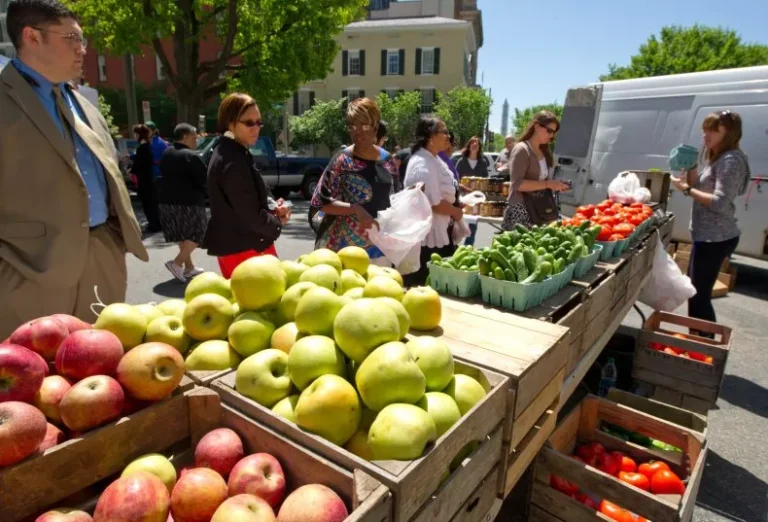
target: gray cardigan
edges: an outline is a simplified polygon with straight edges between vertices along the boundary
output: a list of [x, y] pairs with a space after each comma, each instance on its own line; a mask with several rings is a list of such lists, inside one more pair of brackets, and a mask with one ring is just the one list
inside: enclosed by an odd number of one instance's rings
[[[522, 193], [518, 190], [524, 180], [536, 181], [540, 180], [541, 171], [538, 160], [533, 149], [527, 140], [515, 144], [510, 154], [509, 163], [508, 162], [511, 183], [510, 192], [508, 199], [509, 203], [524, 203]], [[549, 175], [545, 179], [549, 179]]]

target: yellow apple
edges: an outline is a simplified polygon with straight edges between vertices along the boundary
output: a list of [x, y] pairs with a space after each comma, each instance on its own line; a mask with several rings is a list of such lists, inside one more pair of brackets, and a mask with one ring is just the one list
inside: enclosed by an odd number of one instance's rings
[[185, 361], [185, 369], [193, 371], [216, 371], [236, 368], [241, 360], [240, 356], [230, 345], [227, 341], [219, 340], [213, 340], [200, 343], [191, 349]]
[[427, 392], [417, 404], [421, 408], [429, 413], [436, 425], [438, 438], [450, 429], [461, 417], [461, 413], [457, 404], [450, 396], [440, 392]]
[[460, 374], [455, 374], [443, 392], [453, 398], [459, 408], [461, 415], [465, 414], [486, 395], [486, 391], [478, 381], [466, 375]]
[[332, 336], [334, 329], [334, 321], [337, 315], [343, 307], [345, 303], [339, 295], [324, 287], [319, 287], [308, 290], [300, 299], [295, 313], [295, 323], [300, 332], [306, 334]]
[[422, 456], [427, 445], [437, 440], [437, 429], [433, 419], [427, 412], [415, 405], [398, 403], [387, 406], [378, 414], [369, 431], [368, 444], [372, 451], [375, 460], [413, 460]]
[[287, 322], [294, 321], [296, 308], [301, 298], [308, 290], [319, 287], [313, 282], [304, 281], [306, 282], [298, 282], [286, 290], [281, 299], [278, 309], [281, 315]]
[[375, 349], [360, 365], [356, 372], [355, 381], [361, 397], [366, 406], [375, 411], [381, 411], [385, 406], [395, 403], [403, 403], [414, 404], [422, 398], [426, 390], [426, 380], [418, 365], [405, 344], [398, 342], [390, 342]]
[[294, 322], [289, 322], [274, 331], [272, 336], [270, 346], [272, 348], [278, 349], [288, 354], [295, 343], [302, 336]]
[[362, 287], [358, 287], [352, 289], [345, 292], [342, 297], [346, 297], [355, 300], [363, 298], [363, 294], [364, 288]]
[[311, 335], [298, 340], [292, 348], [288, 356], [288, 373], [291, 380], [299, 390], [303, 390], [314, 380], [322, 375], [331, 374], [346, 377], [346, 362], [344, 356], [331, 338], [319, 335]]
[[343, 378], [336, 375], [323, 375], [310, 384], [301, 394], [295, 409], [296, 421], [297, 425], [310, 432], [318, 435], [338, 445], [343, 445], [352, 437], [359, 427], [361, 416], [361, 407], [358, 395], [353, 386]]
[[228, 329], [228, 336], [229, 342], [233, 349], [241, 356], [245, 358], [269, 347], [275, 328], [273, 324], [265, 319], [262, 315], [256, 312], [246, 312], [237, 317]]
[[332, 267], [340, 274], [343, 268], [342, 262], [338, 254], [328, 249], [318, 249], [303, 257], [302, 257], [300, 262], [310, 267], [321, 265], [328, 265]]
[[225, 298], [216, 294], [202, 294], [189, 301], [184, 311], [183, 322], [184, 328], [190, 337], [198, 341], [219, 340], [226, 339], [228, 330], [234, 319], [232, 304]]
[[242, 311], [259, 311], [268, 310], [276, 307], [286, 289], [286, 275], [279, 260], [272, 255], [249, 258], [234, 269], [231, 279], [231, 290]]
[[341, 350], [351, 359], [361, 364], [372, 350], [388, 342], [400, 340], [400, 325], [397, 315], [385, 304], [376, 299], [368, 299], [364, 298], [356, 300], [342, 308], [335, 318], [333, 326], [333, 337]]
[[229, 281], [220, 275], [213, 272], [204, 272], [191, 280], [188, 284], [185, 290], [185, 301], [188, 303], [197, 296], [210, 293], [219, 295], [230, 301], [232, 300], [232, 294]]
[[292, 387], [287, 368], [288, 355], [279, 350], [270, 348], [256, 353], [243, 361], [236, 370], [236, 391], [268, 408], [273, 407], [277, 402], [290, 395]]
[[148, 323], [145, 315], [134, 306], [123, 303], [115, 303], [109, 305], [101, 311], [94, 325], [95, 329], [110, 331], [118, 337], [126, 351], [142, 343], [145, 335]]
[[378, 299], [389, 307], [397, 315], [400, 326], [400, 339], [404, 339], [408, 334], [410, 327], [410, 316], [401, 302], [396, 299], [389, 297], [381, 297], [376, 299]]
[[165, 456], [158, 454], [148, 454], [134, 460], [125, 468], [121, 474], [121, 478], [126, 477], [138, 472], [147, 472], [156, 476], [166, 485], [170, 494], [176, 482], [177, 478], [176, 470], [172, 463]]
[[342, 292], [345, 293], [355, 288], [364, 288], [367, 282], [364, 277], [354, 270], [348, 269], [344, 269], [341, 274], [341, 278]]
[[296, 423], [295, 409], [299, 398], [299, 394], [295, 394], [284, 398], [277, 402], [272, 408], [273, 413], [290, 421]]
[[391, 297], [400, 301], [402, 300], [405, 293], [402, 286], [395, 280], [387, 276], [376, 276], [368, 281], [364, 289], [363, 296], [368, 298]]
[[442, 391], [449, 383], [453, 377], [455, 368], [453, 356], [448, 346], [443, 339], [434, 337], [424, 336], [411, 339], [406, 346], [412, 353], [427, 381], [427, 391]]
[[298, 282], [301, 274], [309, 268], [306, 264], [286, 260], [281, 262], [281, 266], [286, 275], [286, 288], [290, 288]]
[[339, 259], [340, 257], [344, 269], [351, 269], [362, 276], [365, 275], [370, 263], [370, 259], [366, 251], [362, 248], [354, 246], [349, 246], [341, 249], [338, 253]]
[[324, 264], [320, 264], [310, 268], [301, 274], [300, 279], [301, 282], [311, 282], [318, 286], [326, 288], [339, 295], [343, 294], [342, 287], [341, 277], [334, 267]]
[[411, 319], [411, 328], [415, 330], [426, 331], [432, 330], [438, 327], [440, 323], [442, 314], [442, 305], [439, 294], [433, 289], [429, 287], [416, 287], [408, 290], [402, 300], [402, 302], [408, 312]]

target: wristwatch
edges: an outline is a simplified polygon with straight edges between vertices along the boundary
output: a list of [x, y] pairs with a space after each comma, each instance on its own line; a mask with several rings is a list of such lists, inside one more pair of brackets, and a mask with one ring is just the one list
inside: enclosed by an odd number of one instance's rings
[[686, 196], [691, 196], [691, 187], [689, 187], [685, 189], [681, 192]]

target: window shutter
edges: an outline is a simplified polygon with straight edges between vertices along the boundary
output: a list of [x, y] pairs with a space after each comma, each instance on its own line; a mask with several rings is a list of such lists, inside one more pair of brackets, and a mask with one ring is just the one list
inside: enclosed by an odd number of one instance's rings
[[359, 97], [361, 98], [365, 98], [365, 92], [364, 90], [360, 90], [359, 93]]
[[359, 53], [360, 65], [360, 76], [365, 76], [365, 51], [360, 49]]
[[342, 76], [348, 76], [348, 51], [344, 50], [346, 51], [342, 51]]
[[400, 48], [399, 53], [399, 75], [402, 76], [405, 74], [405, 50]]
[[342, 90], [342, 98], [345, 98], [343, 99], [348, 100], [348, 91], [346, 90]]
[[387, 75], [388, 69], [388, 53], [386, 49], [381, 50], [381, 75], [383, 76]]
[[417, 75], [421, 75], [422, 59], [422, 49], [417, 47], [416, 51], [415, 70], [415, 74]]
[[435, 48], [434, 51], [434, 74], [437, 75], [440, 73], [440, 48]]
[[295, 92], [293, 96], [293, 114], [295, 115], [299, 115], [299, 93]]
[[345, 114], [347, 110], [349, 100], [348, 95], [348, 91], [346, 90], [342, 90], [342, 96], [343, 100], [342, 107], [342, 114]]
[[316, 101], [316, 96], [315, 91], [310, 91], [309, 96], [309, 104], [310, 108], [314, 106]]

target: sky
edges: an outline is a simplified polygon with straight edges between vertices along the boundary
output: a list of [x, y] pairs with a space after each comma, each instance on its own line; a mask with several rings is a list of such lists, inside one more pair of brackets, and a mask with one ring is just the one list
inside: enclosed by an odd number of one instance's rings
[[743, 42], [768, 44], [768, 0], [632, 0], [549, 0], [545, 2], [534, 0], [478, 0], [477, 5], [482, 11], [484, 31], [484, 45], [479, 51], [478, 83], [491, 90], [494, 101], [489, 127], [498, 133], [501, 128], [502, 103], [507, 99], [510, 105], [510, 131], [514, 109], [564, 100], [568, 88], [598, 81], [600, 75], [608, 72], [608, 64], [626, 65], [651, 34], [659, 34], [662, 27], [668, 25], [689, 26], [695, 24], [724, 27], [738, 31]]

